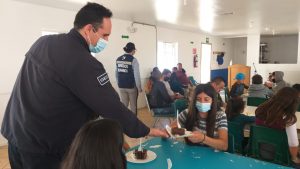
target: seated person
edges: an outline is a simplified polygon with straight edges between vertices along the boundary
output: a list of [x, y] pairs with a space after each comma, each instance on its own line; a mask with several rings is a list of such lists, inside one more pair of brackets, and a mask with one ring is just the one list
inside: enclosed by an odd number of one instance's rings
[[[245, 102], [244, 102], [242, 97], [236, 97], [229, 99], [227, 104], [226, 111], [225, 111], [228, 121], [238, 123], [241, 128], [243, 131], [246, 124], [250, 124], [255, 122], [255, 117], [253, 116], [249, 116], [242, 114], [244, 110], [245, 106]], [[248, 139], [244, 138], [244, 136], [238, 137], [242, 140], [240, 140], [241, 144], [242, 142], [243, 148], [247, 145]]]
[[249, 97], [268, 98], [272, 96], [273, 94], [272, 90], [271, 90], [264, 85], [262, 84], [263, 80], [261, 75], [259, 75], [257, 74], [252, 77], [252, 83], [249, 87], [248, 91], [249, 95]]
[[298, 95], [300, 98], [300, 84], [294, 84], [292, 87], [298, 91]]
[[176, 72], [173, 72], [170, 77], [170, 79], [169, 83], [172, 91], [176, 93], [181, 93], [179, 94], [184, 95], [184, 92], [183, 87], [179, 81], [178, 80], [176, 74]]
[[187, 88], [190, 83], [190, 82], [186, 74], [186, 71], [182, 68], [182, 64], [180, 63], [177, 64], [178, 68], [178, 71], [177, 69], [176, 74], [177, 78], [181, 85], [185, 88]]
[[173, 103], [174, 100], [180, 97], [179, 95], [175, 95], [171, 96], [169, 95], [165, 86], [163, 82], [161, 80], [160, 82], [161, 74], [160, 72], [157, 72], [152, 74], [153, 82], [152, 91], [151, 89], [150, 96], [151, 96], [149, 101], [151, 106], [154, 108], [159, 108], [170, 107], [171, 103]]
[[266, 87], [272, 88], [273, 92], [276, 93], [282, 88], [284, 87], [288, 87], [289, 85], [288, 83], [283, 80], [284, 74], [282, 71], [277, 71], [273, 72], [271, 77], [273, 84], [267, 84], [268, 86]]
[[225, 86], [225, 82], [223, 78], [219, 76], [220, 77], [215, 77], [210, 83], [217, 93], [218, 97], [218, 106], [220, 107], [224, 107], [224, 108], [226, 107], [226, 103], [222, 100], [220, 93], [221, 90], [224, 90]]
[[[191, 131], [193, 135], [186, 138], [187, 144], [193, 145], [208, 146], [220, 150], [227, 150], [228, 146], [227, 120], [226, 115], [222, 110], [217, 107], [216, 93], [213, 87], [209, 84], [199, 84], [195, 89], [193, 99], [188, 109], [180, 113], [178, 120], [182, 128], [186, 128], [186, 130]], [[172, 127], [176, 127], [177, 122], [172, 123]]]
[[108, 119], [102, 119], [100, 120], [94, 120], [87, 123], [82, 127], [76, 135], [66, 156], [61, 165], [61, 169], [122, 169], [126, 169], [126, 158], [124, 154], [122, 149], [123, 139], [123, 134], [122, 129], [118, 122], [114, 120]]
[[[300, 165], [300, 161], [297, 156], [299, 143], [298, 140], [296, 124], [297, 119], [295, 114], [298, 107], [298, 94], [296, 90], [290, 87], [284, 87], [278, 91], [275, 95], [265, 102], [258, 107], [255, 112], [256, 116], [256, 124], [272, 128], [286, 131], [289, 147], [290, 154], [293, 162]], [[273, 153], [268, 153], [271, 155], [265, 155], [265, 159], [271, 158]], [[274, 148], [272, 150], [269, 145], [265, 147], [269, 147], [267, 151], [275, 151]]]
[[163, 82], [167, 90], [168, 94], [172, 97], [174, 97], [174, 95], [179, 95], [180, 98], [183, 98], [182, 94], [181, 96], [180, 93], [174, 93], [171, 89], [169, 82], [171, 74], [171, 71], [167, 69], [164, 69], [162, 73], [161, 82]]
[[242, 73], [238, 73], [235, 78], [237, 81], [233, 84], [231, 89], [230, 92], [230, 97], [242, 96], [240, 95], [244, 94], [244, 89], [248, 89], [249, 88], [248, 86], [244, 84], [245, 75]]
[[152, 74], [158, 73], [159, 72], [160, 74], [160, 69], [159, 71], [158, 67], [154, 67], [152, 72], [151, 71], [150, 76], [145, 85], [144, 90], [146, 94], [149, 94], [152, 89], [153, 81], [153, 79]]

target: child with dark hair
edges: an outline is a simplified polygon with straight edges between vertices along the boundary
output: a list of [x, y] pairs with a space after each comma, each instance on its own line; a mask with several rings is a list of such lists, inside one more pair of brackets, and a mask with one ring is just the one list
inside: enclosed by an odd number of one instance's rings
[[[286, 131], [289, 147], [290, 154], [293, 161], [295, 163], [298, 165], [300, 164], [300, 160], [298, 157], [298, 147], [299, 143], [298, 139], [296, 123], [297, 121], [296, 113], [299, 103], [299, 99], [298, 94], [296, 89], [289, 87], [284, 87], [279, 90], [276, 94], [258, 107], [255, 112], [256, 118], [256, 124], [259, 125], [280, 130], [284, 130]], [[275, 152], [274, 148], [269, 148], [268, 152]], [[265, 158], [269, 158], [273, 156], [269, 154], [271, 153], [265, 155]]]
[[230, 91], [230, 97], [242, 96], [240, 95], [244, 94], [244, 89], [248, 89], [249, 87], [245, 84], [244, 83], [245, 75], [242, 73], [237, 73], [235, 78], [236, 80], [236, 81], [232, 86], [231, 90]]
[[238, 123], [242, 126], [243, 126], [248, 123], [252, 123], [255, 122], [255, 117], [253, 116], [249, 116], [242, 114], [244, 110], [245, 106], [245, 102], [244, 102], [242, 97], [236, 97], [229, 99], [226, 109], [225, 113], [226, 113], [228, 121], [230, 121]]
[[250, 85], [248, 90], [249, 96], [250, 97], [267, 98], [272, 96], [273, 94], [272, 90], [271, 90], [264, 85], [262, 84], [263, 80], [262, 76], [258, 74], [257, 74], [252, 77], [252, 84]]
[[[245, 125], [250, 124], [255, 122], [255, 117], [253, 116], [249, 116], [242, 114], [244, 110], [245, 106], [245, 102], [244, 102], [242, 97], [235, 97], [228, 100], [225, 112], [228, 120], [229, 122], [233, 122], [239, 124], [240, 128], [240, 130], [244, 130], [245, 126]], [[239, 137], [238, 137], [243, 146], [243, 148], [247, 145], [248, 141], [249, 140], [242, 135]]]
[[84, 125], [79, 131], [76, 135], [66, 156], [63, 162], [62, 161], [61, 169], [126, 169], [126, 158], [122, 150], [123, 140], [123, 133], [121, 127], [117, 121], [109, 119], [103, 119], [91, 121]]
[[[227, 150], [228, 146], [227, 118], [225, 112], [218, 108], [217, 103], [217, 94], [214, 88], [209, 84], [199, 84], [194, 91], [193, 97], [188, 109], [180, 113], [178, 120], [179, 124], [188, 131], [192, 131], [193, 135], [185, 139], [188, 144], [193, 145], [208, 146], [220, 150]], [[177, 122], [172, 123], [172, 127], [176, 127]]]

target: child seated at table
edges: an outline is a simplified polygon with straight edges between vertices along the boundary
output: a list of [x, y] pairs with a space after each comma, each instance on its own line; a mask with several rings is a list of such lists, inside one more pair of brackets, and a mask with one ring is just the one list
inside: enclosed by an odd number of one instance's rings
[[[297, 130], [296, 123], [297, 119], [295, 114], [298, 107], [299, 101], [297, 90], [290, 87], [284, 87], [278, 91], [275, 95], [265, 102], [258, 107], [255, 112], [256, 116], [256, 124], [272, 128], [286, 131], [288, 142], [290, 154], [293, 162], [299, 165], [300, 161], [297, 155], [298, 153], [298, 147], [299, 143], [297, 134]], [[271, 149], [270, 146], [265, 146], [270, 148], [267, 151], [271, 151], [275, 152], [276, 151]]]
[[273, 94], [272, 90], [269, 89], [269, 88], [262, 84], [263, 83], [263, 79], [261, 75], [257, 74], [252, 77], [252, 83], [249, 87], [248, 91], [249, 95], [249, 97], [268, 98], [272, 96]]
[[122, 150], [123, 140], [123, 133], [121, 127], [117, 121], [109, 119], [102, 119], [100, 120], [94, 120], [89, 122], [82, 127], [76, 135], [66, 156], [63, 162], [62, 161], [61, 169], [126, 169], [126, 158]]
[[[236, 97], [229, 99], [229, 100], [225, 111], [228, 121], [233, 122], [239, 124], [239, 126], [242, 128], [239, 130], [244, 130], [245, 125], [250, 124], [255, 122], [255, 117], [253, 116], [248, 116], [244, 114], [241, 114], [244, 112], [245, 106], [245, 102], [244, 102], [242, 97]], [[248, 139], [243, 136], [237, 137], [240, 138], [240, 142], [242, 143], [244, 149], [248, 142]]]
[[245, 84], [244, 83], [245, 75], [242, 73], [237, 73], [235, 78], [236, 80], [236, 81], [232, 86], [230, 92], [230, 97], [242, 96], [240, 95], [244, 94], [244, 89], [248, 89], [249, 87]]
[[[188, 109], [180, 113], [178, 120], [182, 128], [187, 128], [185, 129], [192, 132], [192, 136], [187, 137], [186, 140], [187, 144], [193, 145], [197, 145], [208, 146], [220, 150], [227, 150], [228, 144], [227, 121], [226, 115], [224, 111], [217, 107], [217, 94], [214, 89], [210, 84], [199, 84], [194, 91], [193, 97]], [[177, 122], [172, 123], [172, 127], [177, 127]]]

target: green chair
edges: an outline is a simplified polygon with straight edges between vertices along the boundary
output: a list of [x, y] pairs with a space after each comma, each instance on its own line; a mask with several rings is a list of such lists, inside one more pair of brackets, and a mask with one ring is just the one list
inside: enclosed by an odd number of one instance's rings
[[263, 103], [267, 100], [269, 100], [267, 98], [263, 98], [253, 97], [248, 97], [247, 100], [247, 106], [256, 106], [256, 107]]
[[178, 113], [182, 112], [184, 110], [188, 107], [188, 101], [185, 99], [177, 99], [174, 101], [176, 112], [178, 111]]
[[158, 108], [153, 108], [150, 103], [149, 101], [151, 97], [151, 95], [149, 94], [145, 94], [145, 97], [148, 110], [149, 110], [154, 118], [153, 128], [154, 127], [155, 127], [158, 122], [159, 122], [160, 118], [168, 118], [170, 123], [171, 123], [173, 118], [173, 121], [176, 117], [176, 107], [174, 103], [171, 104], [170, 107]]
[[[252, 125], [250, 131], [250, 153], [252, 157], [271, 162], [276, 163], [283, 165], [291, 165], [291, 158], [289, 153], [289, 149], [286, 132], [266, 127], [254, 125]], [[264, 145], [268, 145], [268, 147], [272, 146], [272, 150], [273, 151], [269, 152], [273, 158], [274, 159], [266, 159], [266, 157], [263, 157], [263, 153]]]
[[234, 140], [234, 136], [232, 134], [228, 133], [228, 147], [227, 152], [231, 153], [235, 153]]
[[296, 111], [300, 112], [300, 105], [299, 103], [298, 110]]
[[197, 86], [199, 83], [195, 80], [193, 76], [189, 76], [188, 78], [190, 82], [193, 86]]
[[244, 155], [246, 153], [243, 150], [243, 141], [244, 137], [243, 126], [240, 125], [240, 124], [233, 122], [228, 121], [228, 133], [232, 135], [234, 138], [234, 152], [236, 152], [240, 153]]

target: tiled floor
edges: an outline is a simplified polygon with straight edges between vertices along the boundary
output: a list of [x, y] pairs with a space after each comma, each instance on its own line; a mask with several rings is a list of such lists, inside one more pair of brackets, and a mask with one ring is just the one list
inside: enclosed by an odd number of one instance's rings
[[[154, 120], [147, 108], [143, 108], [138, 110], [138, 118], [146, 124], [147, 126], [152, 127]], [[0, 169], [11, 169], [9, 163], [7, 149], [8, 151], [7, 146], [4, 146], [0, 147]], [[131, 138], [125, 136], [125, 139], [131, 147], [139, 144], [139, 139]], [[161, 119], [157, 124], [156, 127], [161, 127], [161, 128], [167, 124], [168, 122], [169, 124], [169, 120], [165, 119]], [[150, 138], [143, 138], [143, 142], [144, 141]]]

